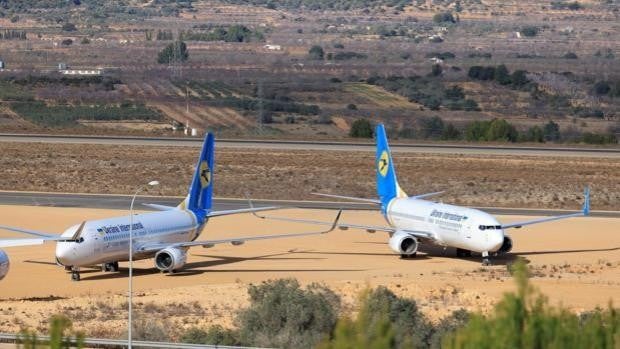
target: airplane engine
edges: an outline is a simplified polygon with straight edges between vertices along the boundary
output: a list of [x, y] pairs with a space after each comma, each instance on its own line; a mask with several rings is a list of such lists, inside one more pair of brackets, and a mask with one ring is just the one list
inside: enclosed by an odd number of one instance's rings
[[10, 264], [8, 256], [3, 250], [0, 250], [0, 280], [2, 280], [7, 274], [9, 270]]
[[401, 231], [396, 231], [389, 240], [389, 245], [392, 250], [397, 253], [403, 255], [411, 255], [417, 252], [418, 246], [418, 242], [417, 238], [411, 235]]
[[513, 247], [513, 243], [511, 238], [508, 236], [504, 236], [504, 239], [502, 244], [499, 250], [498, 251], [499, 254], [502, 254], [507, 253], [511, 251]]
[[185, 250], [177, 248], [167, 248], [158, 252], [155, 256], [155, 264], [156, 268], [162, 271], [174, 272], [182, 268], [186, 263], [187, 256]]

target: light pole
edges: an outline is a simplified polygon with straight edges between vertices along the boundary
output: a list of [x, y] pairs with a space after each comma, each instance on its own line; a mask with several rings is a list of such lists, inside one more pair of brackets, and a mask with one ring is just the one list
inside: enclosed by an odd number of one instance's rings
[[128, 306], [128, 348], [131, 349], [132, 347], [132, 287], [133, 265], [133, 207], [137, 194], [143, 189], [147, 186], [155, 186], [160, 185], [158, 181], [154, 180], [149, 182], [145, 185], [142, 185], [137, 189], [132, 198], [130, 206], [130, 216], [129, 239], [129, 282], [128, 299], [129, 297]]

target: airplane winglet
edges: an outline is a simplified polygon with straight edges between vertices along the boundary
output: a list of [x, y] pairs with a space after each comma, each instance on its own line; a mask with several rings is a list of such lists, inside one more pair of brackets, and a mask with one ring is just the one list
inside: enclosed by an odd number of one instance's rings
[[590, 190], [589, 186], [586, 186], [584, 190], [584, 202], [582, 207], [582, 211], [585, 216], [589, 215], [590, 211]]

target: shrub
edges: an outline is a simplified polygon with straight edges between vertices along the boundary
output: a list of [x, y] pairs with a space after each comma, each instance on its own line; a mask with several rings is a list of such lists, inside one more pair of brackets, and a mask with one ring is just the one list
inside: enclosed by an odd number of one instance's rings
[[237, 318], [241, 343], [250, 343], [254, 346], [262, 346], [292, 348], [307, 348], [312, 347], [332, 331], [335, 324], [340, 302], [338, 296], [326, 287], [316, 284], [312, 284], [303, 289], [295, 279], [283, 279], [264, 282], [259, 285], [251, 285], [248, 290], [250, 298], [250, 307], [240, 312]]
[[439, 138], [443, 134], [444, 130], [444, 124], [442, 119], [436, 115], [432, 117], [422, 118], [420, 121], [420, 132], [421, 137], [426, 138]]
[[526, 26], [522, 28], [521, 27], [520, 33], [524, 36], [528, 37], [532, 37], [537, 36], [540, 30], [538, 27], [534, 26]]
[[441, 139], [444, 140], [455, 140], [459, 139], [461, 134], [459, 130], [451, 123], [448, 123], [444, 128], [441, 135]]
[[168, 64], [176, 62], [184, 62], [188, 60], [189, 54], [185, 42], [181, 41], [177, 41], [167, 45], [163, 50], [159, 52], [157, 62], [161, 64]]
[[559, 125], [551, 120], [549, 122], [544, 125], [543, 130], [544, 139], [547, 141], [556, 141], [560, 139], [560, 130]]
[[75, 25], [75, 24], [67, 22], [62, 26], [62, 30], [65, 31], [69, 32], [76, 31], [77, 29]]
[[508, 70], [506, 66], [502, 64], [496, 67], [494, 77], [497, 82], [502, 85], [508, 85], [512, 83], [511, 78]]
[[588, 144], [597, 144], [601, 145], [606, 144], [617, 144], [618, 140], [615, 135], [610, 133], [606, 134], [596, 134], [587, 132], [583, 134], [582, 133], [581, 142]]
[[351, 103], [352, 104], [348, 104], [347, 107], [348, 110], [358, 110], [357, 106], [356, 105]]
[[569, 59], [578, 59], [577, 53], [576, 55], [574, 52], [568, 52], [562, 56], [564, 57], [562, 58]]
[[599, 81], [594, 84], [594, 85], [593, 89], [595, 94], [600, 95], [604, 95], [608, 94], [611, 90], [611, 88], [610, 84], [606, 81]]
[[534, 142], [538, 142], [540, 143], [544, 142], [544, 134], [543, 129], [542, 129], [538, 126], [534, 126], [529, 128], [524, 136], [524, 141]]
[[322, 47], [317, 45], [315, 45], [311, 47], [308, 52], [310, 59], [317, 60], [323, 60], [325, 55], [324, 51]]
[[451, 12], [440, 12], [442, 13], [438, 13], [433, 16], [433, 21], [436, 23], [456, 23], [456, 19], [454, 17]]
[[526, 265], [523, 261], [519, 261], [512, 266], [513, 275], [517, 285], [516, 293], [505, 294], [488, 317], [477, 313], [472, 315], [463, 328], [448, 336], [442, 341], [442, 348], [452, 349], [465, 348], [477, 348], [481, 349], [494, 348], [613, 348], [618, 346], [620, 339], [620, 315], [617, 310], [610, 307], [606, 310], [597, 311], [595, 315], [581, 318], [565, 309], [561, 308], [554, 308], [548, 305], [548, 300], [535, 289], [531, 285], [528, 279], [528, 270]]
[[226, 329], [219, 325], [209, 327], [206, 331], [200, 328], [192, 327], [187, 330], [181, 335], [180, 340], [182, 343], [199, 344], [218, 345], [233, 346], [241, 344], [238, 339], [238, 334], [234, 330]]
[[61, 45], [65, 46], [69, 46], [73, 44], [73, 40], [71, 39], [65, 39], [61, 41]]
[[352, 348], [415, 348], [427, 346], [426, 342], [432, 328], [419, 311], [414, 300], [398, 297], [385, 287], [381, 286], [373, 290], [365, 290], [360, 297], [361, 308], [355, 320], [344, 318], [338, 321], [336, 328], [330, 341], [325, 341], [318, 347], [323, 349]]
[[431, 75], [434, 76], [439, 76], [442, 74], [443, 70], [442, 66], [439, 64], [434, 64], [432, 67], [431, 71]]
[[503, 119], [496, 119], [492, 120], [486, 133], [486, 140], [491, 141], [516, 142], [518, 138], [518, 133], [515, 127], [507, 121]]
[[356, 119], [353, 123], [349, 132], [349, 137], [362, 138], [372, 138], [374, 133], [373, 128], [370, 122], [366, 119]]

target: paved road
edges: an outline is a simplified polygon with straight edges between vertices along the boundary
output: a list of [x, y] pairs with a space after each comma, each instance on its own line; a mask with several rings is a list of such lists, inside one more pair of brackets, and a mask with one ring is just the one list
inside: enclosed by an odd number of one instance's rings
[[[9, 205], [41, 206], [62, 207], [100, 208], [109, 209], [128, 209], [132, 196], [124, 195], [76, 194], [19, 192], [8, 192], [0, 191], [0, 205]], [[277, 206], [288, 207], [342, 209], [370, 210], [378, 209], [373, 204], [344, 202], [322, 201], [267, 200], [257, 200], [252, 202], [256, 206]], [[502, 215], [524, 215], [537, 216], [556, 215], [566, 213], [566, 210], [512, 208], [484, 207], [476, 207], [490, 213]], [[180, 197], [166, 197], [138, 196], [134, 207], [144, 210], [150, 210], [141, 203], [152, 203], [175, 206], [184, 198]], [[249, 207], [246, 199], [214, 198], [214, 206], [215, 210], [226, 210], [244, 208]], [[592, 211], [590, 215], [598, 217], [615, 217], [620, 218], [620, 211]]]
[[[610, 158], [620, 159], [620, 148], [586, 148], [564, 147], [536, 147], [504, 146], [496, 145], [490, 146], [474, 145], [426, 144], [397, 144], [391, 144], [391, 149], [396, 152], [423, 153], [429, 153], [505, 155], [556, 156], [589, 157]], [[37, 135], [0, 134], [0, 142], [28, 142], [83, 144], [145, 145], [150, 146], [189, 146], [198, 147], [203, 143], [200, 138], [168, 138], [144, 137], [85, 136]], [[259, 140], [218, 139], [217, 143], [219, 147], [234, 148], [248, 148], [271, 149], [306, 150], [359, 151], [374, 151], [376, 147], [372, 143], [342, 142], [328, 142]]]

